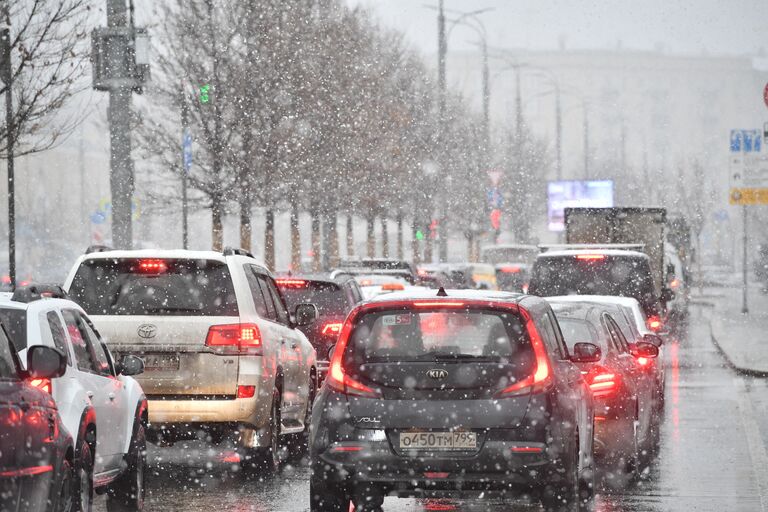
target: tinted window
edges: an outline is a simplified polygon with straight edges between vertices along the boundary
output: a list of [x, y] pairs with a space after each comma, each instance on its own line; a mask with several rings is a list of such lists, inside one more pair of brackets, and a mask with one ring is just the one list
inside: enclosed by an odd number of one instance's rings
[[276, 311], [277, 321], [284, 324], [288, 324], [289, 320], [287, 310], [279, 291], [271, 278], [266, 276], [260, 276], [260, 280], [263, 280], [263, 284], [265, 284], [274, 304]]
[[598, 259], [579, 259], [575, 256], [540, 257], [535, 263], [528, 293], [541, 296], [577, 295], [606, 295], [634, 297], [643, 304], [651, 307], [656, 302], [649, 262], [645, 257], [608, 256]]
[[289, 310], [293, 311], [298, 303], [311, 303], [316, 305], [321, 316], [344, 316], [348, 311], [347, 299], [344, 292], [338, 285], [331, 283], [312, 281], [303, 281], [295, 280], [295, 284], [289, 284], [289, 281], [285, 281], [277, 280], [278, 284], [287, 303]]
[[54, 345], [64, 353], [68, 360], [68, 364], [73, 364], [69, 359], [69, 352], [67, 348], [65, 331], [58, 314], [54, 311], [49, 311], [46, 315], [47, 324], [51, 334]]
[[79, 324], [83, 333], [85, 334], [87, 344], [92, 354], [96, 370], [100, 375], [111, 375], [110, 365], [106, 353], [103, 348], [100, 339], [90, 324], [79, 314]]
[[363, 362], [384, 361], [430, 361], [472, 358], [510, 361], [528, 357], [531, 352], [527, 335], [519, 318], [515, 314], [485, 311], [434, 311], [414, 312], [399, 310], [367, 313], [358, 320], [350, 342], [350, 348], [355, 358]]
[[554, 327], [548, 316], [545, 315], [540, 322], [537, 322], [537, 326], [543, 339], [549, 353], [554, 355], [561, 356], [554, 329]]
[[266, 307], [266, 313], [263, 318], [275, 321], [278, 319], [277, 313], [274, 302], [265, 278], [262, 274], [255, 273], [255, 277], [259, 288], [264, 298], [264, 302]]
[[594, 343], [600, 345], [603, 350], [605, 350], [605, 344], [601, 339], [596, 330], [588, 321], [569, 318], [558, 318], [559, 325], [569, 351], [572, 351], [575, 343], [584, 342]]
[[6, 309], [0, 308], [0, 320], [9, 336], [17, 351], [21, 351], [27, 347], [26, 311], [17, 309]]
[[15, 379], [18, 377], [14, 359], [12, 353], [12, 349], [10, 345], [10, 341], [6, 336], [4, 329], [0, 326], [0, 378], [5, 379]]
[[258, 278], [250, 266], [245, 266], [245, 272], [246, 276], [254, 303], [255, 309], [258, 315], [263, 318], [271, 318], [267, 304], [268, 301], [263, 292]]
[[628, 352], [628, 348], [627, 343], [621, 331], [618, 327], [616, 323], [610, 316], [606, 315], [605, 317], [608, 329], [609, 332], [613, 340], [616, 350], [623, 353]]
[[62, 314], [72, 345], [75, 356], [77, 366], [79, 370], [98, 373], [97, 368], [87, 344], [86, 339], [86, 335], [82, 328], [77, 312], [70, 310], [63, 310]]
[[91, 315], [156, 315], [203, 316], [237, 316], [239, 312], [229, 271], [225, 263], [209, 260], [159, 259], [98, 259], [85, 261], [79, 268], [69, 291], [70, 295]]

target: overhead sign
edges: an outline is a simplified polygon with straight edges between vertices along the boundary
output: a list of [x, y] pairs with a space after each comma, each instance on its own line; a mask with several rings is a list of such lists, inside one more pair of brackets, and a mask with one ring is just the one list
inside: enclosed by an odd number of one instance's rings
[[729, 201], [731, 205], [763, 205], [768, 204], [768, 150], [764, 151], [763, 136], [762, 130], [731, 130], [730, 139], [729, 180], [730, 184]]

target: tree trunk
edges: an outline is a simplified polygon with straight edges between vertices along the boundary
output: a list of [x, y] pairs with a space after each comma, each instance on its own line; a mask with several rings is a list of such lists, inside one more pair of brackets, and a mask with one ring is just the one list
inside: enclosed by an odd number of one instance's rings
[[337, 216], [336, 212], [330, 212], [326, 214], [326, 229], [324, 230], [327, 240], [326, 244], [328, 252], [327, 256], [328, 268], [329, 269], [337, 268], [339, 261], [339, 245], [337, 223]]
[[368, 214], [366, 218], [366, 232], [367, 238], [366, 242], [367, 252], [367, 257], [371, 258], [375, 257], [376, 248], [375, 233], [375, 218], [373, 214]]
[[251, 207], [250, 198], [241, 197], [240, 202], [240, 247], [250, 252], [252, 249], [252, 236], [251, 213]]
[[413, 217], [411, 223], [411, 255], [413, 263], [417, 265], [421, 263], [421, 259], [420, 242], [417, 237], [416, 234], [418, 230], [418, 223], [415, 216]]
[[212, 220], [212, 250], [219, 252], [223, 250], [223, 198], [219, 195], [214, 195], [212, 198], [211, 210]]
[[354, 242], [354, 220], [352, 215], [348, 214], [346, 217], [346, 239], [347, 257], [353, 257], [355, 253]]
[[265, 234], [264, 257], [264, 263], [268, 269], [274, 271], [275, 269], [275, 240], [274, 211], [271, 206], [268, 206], [265, 213]]
[[433, 256], [434, 240], [432, 236], [432, 231], [429, 226], [431, 224], [427, 224], [425, 229], [423, 233], [424, 235], [424, 262], [429, 264], [433, 262]]
[[381, 220], [382, 234], [382, 252], [383, 258], [389, 258], [389, 242], [388, 221], [387, 217], [383, 214], [380, 219]]
[[319, 272], [321, 269], [320, 261], [321, 255], [321, 232], [319, 208], [316, 202], [310, 202], [311, 232], [312, 267], [312, 272]]
[[397, 246], [397, 260], [404, 260], [404, 250], [403, 215], [402, 211], [398, 211], [396, 219], [397, 227], [397, 234], [396, 238]]
[[299, 208], [297, 200], [293, 200], [291, 203], [290, 222], [291, 238], [291, 270], [294, 272], [301, 272], [301, 242], [299, 226]]

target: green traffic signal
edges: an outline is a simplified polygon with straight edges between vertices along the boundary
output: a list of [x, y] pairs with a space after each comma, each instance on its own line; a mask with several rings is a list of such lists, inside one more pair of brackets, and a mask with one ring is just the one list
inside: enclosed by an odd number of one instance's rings
[[199, 87], [199, 99], [201, 103], [206, 104], [210, 102], [210, 84], [205, 84]]
[[421, 230], [417, 230], [415, 234], [415, 238], [420, 241], [424, 239], [424, 235], [422, 231]]

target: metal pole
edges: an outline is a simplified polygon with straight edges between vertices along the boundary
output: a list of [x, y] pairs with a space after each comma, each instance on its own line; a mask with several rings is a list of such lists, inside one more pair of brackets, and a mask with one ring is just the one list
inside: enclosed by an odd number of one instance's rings
[[589, 179], [590, 175], [589, 164], [589, 130], [588, 113], [586, 104], [584, 104], [584, 122], [583, 120], [584, 128], [584, 173], [585, 179]]
[[[488, 57], [487, 41], [483, 34], [482, 43], [483, 64], [482, 77], [483, 103], [483, 122], [484, 150], [487, 159], [490, 148], [490, 83]], [[485, 162], [486, 166], [489, 162]]]
[[189, 170], [186, 153], [186, 144], [188, 140], [190, 132], [189, 123], [189, 113], [187, 101], [183, 85], [181, 86], [181, 112], [182, 134], [182, 149], [181, 153], [182, 175], [181, 183], [182, 187], [182, 246], [184, 250], [188, 249], [188, 243], [189, 239], [188, 232], [188, 188], [187, 183]]
[[4, 25], [0, 33], [2, 38], [2, 52], [4, 67], [2, 74], [6, 88], [5, 93], [6, 107], [7, 173], [7, 191], [8, 203], [9, 277], [11, 287], [15, 288], [16, 280], [16, 249], [15, 226], [15, 199], [14, 152], [15, 138], [13, 118], [12, 84], [13, 76], [11, 59], [10, 14], [10, 0], [6, 0], [2, 5], [2, 20], [0, 20]]
[[[130, 85], [117, 85], [109, 89], [108, 119], [110, 128], [111, 153], [110, 158], [111, 167], [110, 184], [112, 207], [112, 241], [115, 248], [128, 249], [132, 248], [132, 199], [134, 191], [134, 168], [131, 156], [131, 144], [130, 125], [132, 97], [132, 89]], [[107, 66], [114, 78], [129, 79], [125, 64], [128, 41], [124, 38], [114, 38], [107, 46]], [[128, 22], [126, 0], [107, 0], [107, 23], [109, 27], [126, 27]]]
[[555, 81], [556, 95], [556, 166], [556, 176], [558, 181], [562, 180], [563, 165], [562, 164], [562, 118], [561, 97], [559, 84]]
[[[446, 98], [446, 61], [447, 45], [444, 6], [444, 0], [439, 0], [438, 25], [438, 140], [439, 154], [442, 155], [445, 142], [445, 120]], [[439, 239], [439, 261], [443, 262], [447, 261], [447, 246], [448, 230], [446, 197], [443, 191], [439, 196], [439, 203], [438, 207], [440, 219], [438, 227]], [[440, 156], [440, 171], [445, 172], [446, 160]]]
[[748, 220], [748, 214], [747, 205], [742, 205], [743, 213], [743, 281], [742, 314], [749, 314], [748, 303], [748, 238], [747, 234]]

